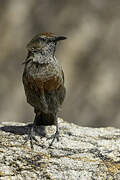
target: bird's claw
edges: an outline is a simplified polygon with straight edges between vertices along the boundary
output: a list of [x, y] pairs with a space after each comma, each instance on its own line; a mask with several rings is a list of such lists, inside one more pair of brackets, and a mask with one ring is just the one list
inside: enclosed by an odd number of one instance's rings
[[54, 141], [55, 141], [56, 138], [58, 142], [59, 140], [59, 132], [57, 130], [56, 133], [47, 139], [52, 139], [52, 141], [49, 145], [50, 148], [52, 146]]
[[[30, 145], [31, 149], [34, 149], [33, 144], [33, 140], [39, 144], [39, 141], [36, 139], [35, 134], [35, 127], [32, 127], [24, 143], [23, 142], [23, 146], [25, 144], [30, 140]], [[53, 144], [56, 138], [57, 141], [59, 141], [59, 131], [58, 130], [55, 132], [56, 133], [51, 136], [46, 138], [48, 139], [52, 139], [51, 143], [49, 145], [50, 148]]]
[[33, 140], [38, 143], [38, 141], [33, 134], [34, 134], [33, 131], [34, 133], [33, 128], [34, 127], [32, 127], [30, 132], [29, 132], [28, 136], [23, 144], [23, 145], [26, 144], [30, 139], [30, 144], [32, 150], [33, 148]]

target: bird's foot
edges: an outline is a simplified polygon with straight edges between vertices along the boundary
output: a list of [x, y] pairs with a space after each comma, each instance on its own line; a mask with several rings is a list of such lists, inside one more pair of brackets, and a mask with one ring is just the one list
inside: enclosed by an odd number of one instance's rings
[[59, 132], [57, 131], [56, 130], [55, 134], [48, 138], [48, 139], [52, 139], [52, 141], [49, 145], [50, 148], [52, 146], [54, 141], [55, 141], [56, 138], [58, 142], [59, 140]]
[[[34, 125], [32, 125], [32, 126], [25, 141], [23, 144], [23, 145], [26, 144], [30, 139], [30, 145], [31, 149], [34, 149], [33, 144], [33, 139], [39, 146], [39, 141], [36, 139], [35, 134], [35, 133], [37, 129], [35, 128], [38, 128]], [[53, 144], [56, 138], [57, 141], [59, 141], [59, 131], [58, 130], [54, 133], [56, 134], [54, 134], [49, 137], [46, 138], [48, 139], [52, 139], [51, 143], [49, 145], [50, 148]], [[42, 136], [45, 136], [45, 132], [42, 132]]]
[[33, 140], [38, 143], [38, 141], [35, 137], [35, 127], [32, 126], [27, 138], [24, 143], [24, 144], [30, 140], [30, 144], [32, 150], [33, 148]]

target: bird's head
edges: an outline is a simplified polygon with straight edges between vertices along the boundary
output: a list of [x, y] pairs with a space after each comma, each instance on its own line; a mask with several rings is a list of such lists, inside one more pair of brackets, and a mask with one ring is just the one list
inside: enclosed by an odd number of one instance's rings
[[55, 47], [58, 41], [63, 40], [64, 40], [67, 38], [63, 36], [56, 36], [55, 34], [51, 33], [43, 33], [36, 35], [27, 45], [27, 50], [30, 52], [36, 52], [49, 51], [53, 51], [53, 52], [55, 51]]

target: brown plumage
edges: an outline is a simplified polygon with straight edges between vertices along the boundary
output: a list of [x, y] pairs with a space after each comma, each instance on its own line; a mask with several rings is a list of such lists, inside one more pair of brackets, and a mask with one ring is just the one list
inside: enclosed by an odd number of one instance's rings
[[24, 63], [22, 64], [25, 64], [23, 75], [23, 82], [27, 101], [30, 105], [34, 107], [35, 117], [35, 119], [30, 133], [28, 137], [30, 140], [31, 145], [32, 149], [33, 147], [32, 139], [36, 139], [33, 135], [33, 131], [35, 131], [35, 127], [37, 126], [44, 125], [56, 125], [56, 132], [50, 145], [54, 142], [54, 141], [56, 137], [58, 141], [59, 132], [58, 131], [57, 115], [59, 108], [62, 104], [65, 97], [64, 76], [64, 74], [61, 66], [55, 57], [55, 51], [56, 45], [58, 41], [66, 39], [65, 37], [61, 36], [57, 36], [52, 33], [43, 33], [36, 36], [28, 43], [27, 47], [28, 51], [28, 55]]

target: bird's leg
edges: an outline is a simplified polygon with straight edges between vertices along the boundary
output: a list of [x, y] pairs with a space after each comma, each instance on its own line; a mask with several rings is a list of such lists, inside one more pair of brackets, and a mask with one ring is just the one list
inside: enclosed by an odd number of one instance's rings
[[30, 141], [30, 145], [32, 150], [33, 148], [33, 140], [37, 142], [39, 141], [35, 138], [35, 134], [36, 122], [35, 124], [36, 120], [37, 117], [35, 115], [35, 119], [33, 123], [29, 133], [28, 132], [28, 136], [24, 143], [25, 144], [29, 139]]
[[59, 140], [59, 133], [58, 122], [58, 118], [56, 114], [55, 119], [56, 130], [55, 134], [50, 137], [51, 138], [53, 138], [52, 141], [49, 146], [53, 146], [52, 145], [56, 138], [58, 142]]

